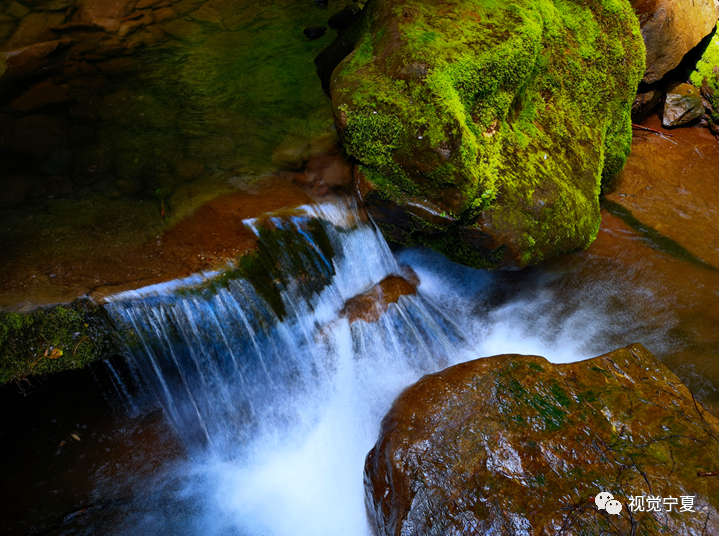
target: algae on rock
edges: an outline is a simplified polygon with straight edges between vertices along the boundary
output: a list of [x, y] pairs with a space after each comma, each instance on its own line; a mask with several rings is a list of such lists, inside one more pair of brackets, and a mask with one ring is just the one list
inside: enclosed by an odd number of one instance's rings
[[356, 47], [333, 72], [331, 90], [335, 120], [348, 152], [362, 163], [357, 173], [359, 190], [391, 239], [407, 244], [424, 242], [462, 263], [480, 267], [522, 267], [556, 254], [587, 247], [595, 238], [600, 222], [598, 201], [602, 176], [610, 177], [622, 168], [631, 145], [630, 108], [644, 69], [644, 47], [636, 16], [625, 0], [564, 1], [494, 0], [458, 0], [437, 5], [416, 0], [371, 0], [365, 8], [363, 33]]
[[[381, 536], [459, 534], [548, 534], [601, 535], [717, 534], [719, 530], [719, 478], [708, 476], [719, 468], [719, 420], [698, 402], [678, 378], [638, 343], [592, 359], [557, 366], [538, 356], [503, 355], [466, 362], [426, 376], [402, 393], [384, 418], [377, 443], [366, 458], [364, 483], [367, 509], [377, 534]], [[601, 491], [609, 492], [624, 505], [618, 516], [598, 509], [592, 499]], [[671, 499], [660, 502], [658, 511], [648, 508], [647, 497]], [[640, 499], [645, 501], [643, 509], [630, 510], [630, 500], [636, 507]]]
[[0, 312], [0, 384], [23, 378], [29, 375], [38, 375], [83, 367], [93, 361], [109, 357], [116, 345], [109, 323], [102, 309], [88, 300], [76, 300], [70, 304], [36, 309], [30, 312]]
[[690, 76], [690, 81], [695, 86], [701, 88], [702, 94], [707, 98], [714, 109], [712, 116], [712, 120], [715, 124], [719, 124], [719, 91], [719, 35], [716, 30], [701, 58], [697, 63], [695, 71]]

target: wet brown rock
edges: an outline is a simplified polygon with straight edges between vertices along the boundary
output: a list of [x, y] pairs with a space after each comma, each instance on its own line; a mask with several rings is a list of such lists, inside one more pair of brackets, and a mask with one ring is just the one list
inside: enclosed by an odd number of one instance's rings
[[75, 0], [53, 0], [37, 4], [32, 8], [36, 11], [66, 11], [70, 7], [75, 6]]
[[57, 85], [50, 82], [44, 82], [32, 88], [11, 103], [11, 109], [24, 112], [30, 112], [38, 110], [48, 105], [61, 103], [67, 101], [69, 97], [68, 87], [63, 85]]
[[131, 0], [83, 0], [79, 5], [79, 11], [72, 19], [79, 21], [94, 21], [98, 18], [103, 19], [116, 19], [120, 20], [128, 14], [130, 10]]
[[679, 65], [685, 54], [693, 48], [707, 35], [713, 30], [717, 22], [717, 8], [714, 0], [632, 0], [632, 5], [640, 20], [641, 32], [645, 42], [647, 68], [643, 81], [649, 83], [657, 82], [669, 71]]
[[0, 177], [0, 208], [6, 209], [13, 208], [22, 204], [32, 192], [33, 180], [31, 176], [23, 174], [16, 174], [10, 176]]
[[153, 13], [155, 20], [158, 24], [163, 22], [172, 20], [177, 19], [178, 15], [176, 11], [170, 7], [158, 9]]
[[667, 89], [663, 111], [663, 118], [662, 122], [664, 127], [674, 127], [684, 125], [697, 119], [705, 113], [705, 110], [699, 90], [695, 87], [689, 84], [683, 83], [673, 84]]
[[387, 311], [389, 304], [398, 302], [401, 296], [416, 294], [419, 281], [415, 273], [409, 267], [405, 267], [404, 277], [396, 275], [387, 276], [381, 282], [365, 292], [346, 301], [344, 306], [340, 312], [340, 317], [347, 318], [350, 324], [360, 320], [367, 322], [377, 322], [383, 314]]
[[[719, 529], [719, 479], [697, 475], [719, 468], [719, 420], [700, 404], [678, 378], [638, 343], [593, 359], [556, 366], [537, 356], [504, 355], [476, 360], [427, 376], [401, 394], [383, 420], [379, 440], [367, 457], [365, 467], [366, 502], [371, 520], [379, 536], [459, 534], [515, 534], [538, 535], [581, 534], [638, 535], [718, 533]], [[666, 497], [694, 496], [693, 512], [673, 512], [627, 511], [632, 496]], [[592, 500], [599, 491], [608, 491], [624, 505], [618, 516], [599, 510]]]
[[8, 84], [29, 76], [46, 67], [49, 63], [48, 56], [68, 43], [60, 39], [5, 52], [0, 52], [0, 85]]
[[637, 123], [645, 118], [657, 108], [661, 101], [663, 93], [657, 89], [650, 89], [650, 90], [642, 93], [638, 93], [632, 105], [631, 115], [633, 123]]
[[114, 33], [118, 31], [121, 25], [121, 21], [119, 19], [111, 18], [95, 17], [92, 22], [97, 25], [104, 29], [105, 31]]
[[618, 205], [635, 218], [642, 227], [651, 229], [674, 242], [678, 252], [683, 250], [685, 254], [719, 270], [719, 252], [713, 244], [719, 244], [719, 228], [716, 223], [716, 215], [719, 211], [719, 183], [716, 179], [719, 175], [719, 148], [713, 135], [706, 128], [694, 127], [667, 131], [661, 124], [658, 117], [654, 115], [641, 124], [671, 134], [672, 138], [663, 138], [655, 134], [636, 132], [631, 155], [624, 169], [616, 178], [611, 192], [606, 194], [606, 201]]
[[123, 36], [127, 35], [133, 32], [144, 25], [143, 21], [137, 20], [129, 20], [131, 21], [126, 21], [121, 24], [118, 30], [118, 35]]
[[6, 14], [16, 19], [20, 19], [24, 17], [30, 13], [31, 9], [17, 2], [13, 2], [5, 11]]
[[55, 34], [50, 29], [60, 25], [65, 21], [65, 15], [61, 13], [52, 12], [48, 14], [43, 12], [31, 12], [21, 20], [12, 36], [5, 45], [4, 49], [11, 50], [43, 42], [50, 41], [56, 38]]

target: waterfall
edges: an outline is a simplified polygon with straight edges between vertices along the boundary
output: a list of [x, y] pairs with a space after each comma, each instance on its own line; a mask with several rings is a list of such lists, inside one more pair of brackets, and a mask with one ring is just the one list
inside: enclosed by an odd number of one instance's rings
[[[576, 294], [577, 306], [568, 309], [552, 288], [553, 272], [525, 276], [520, 293], [504, 275], [454, 265], [438, 254], [421, 248], [405, 250], [395, 257], [377, 229], [351, 200], [338, 201], [283, 211], [243, 223], [257, 235], [257, 249], [226, 270], [113, 296], [106, 307], [123, 335], [136, 366], [156, 394], [174, 428], [193, 456], [167, 465], [157, 476], [132, 486], [136, 496], [119, 506], [108, 534], [126, 536], [143, 533], [197, 536], [370, 536], [365, 512], [362, 476], [365, 455], [377, 439], [380, 422], [398, 394], [423, 375], [458, 362], [511, 351], [546, 356], [556, 362], [584, 359], [617, 347], [612, 330], [628, 331], [605, 313], [606, 298], [617, 295], [617, 282], [610, 278]], [[410, 265], [420, 280], [416, 293], [400, 296], [376, 322], [352, 321], [345, 315], [347, 302], [392, 275], [405, 273], [398, 260]], [[115, 485], [115, 474], [109, 471], [108, 489]]]
[[327, 409], [347, 395], [367, 398], [353, 402], [381, 416], [397, 393], [397, 388], [383, 389], [375, 376], [401, 377], [402, 386], [447, 364], [462, 337], [450, 315], [422, 293], [421, 285], [416, 294], [401, 296], [376, 323], [350, 322], [340, 314], [345, 301], [402, 270], [378, 230], [351, 200], [304, 206], [243, 223], [258, 236], [258, 252], [223, 273], [198, 276], [174, 284], [119, 294], [110, 299], [107, 307], [143, 376], [156, 394], [178, 434], [195, 457], [224, 461], [250, 459], [259, 442], [281, 442], [319, 426]]

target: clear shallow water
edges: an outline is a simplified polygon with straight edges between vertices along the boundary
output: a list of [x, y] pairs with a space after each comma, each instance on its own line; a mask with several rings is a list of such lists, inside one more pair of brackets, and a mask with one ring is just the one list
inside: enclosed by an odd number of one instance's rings
[[[601, 281], [575, 297], [583, 306], [567, 309], [559, 291], [551, 285], [559, 275], [540, 271], [519, 276], [476, 271], [447, 262], [442, 256], [423, 249], [404, 250], [395, 257], [374, 227], [364, 222], [352, 206], [328, 205], [306, 209], [307, 214], [273, 218], [271, 226], [286, 230], [309, 246], [301, 262], [332, 275], [330, 283], [319, 294], [306, 295], [299, 280], [286, 286], [282, 298], [287, 314], [282, 321], [245, 280], [234, 280], [219, 292], [185, 296], [166, 291], [122, 294], [110, 306], [111, 315], [141, 342], [133, 354], [192, 456], [169, 464], [162, 472], [134, 486], [140, 493], [120, 510], [110, 534], [306, 535], [368, 535], [362, 477], [365, 456], [376, 440], [380, 421], [399, 392], [423, 375], [461, 361], [509, 352], [542, 355], [557, 363], [592, 357], [642, 338], [642, 326], [609, 314], [613, 295], [625, 291], [614, 281]], [[421, 278], [417, 296], [402, 296], [376, 324], [349, 321], [338, 316], [344, 302], [389, 275], [400, 273], [400, 264], [410, 265]], [[319, 218], [336, 255], [330, 260], [323, 255], [314, 235], [307, 232], [307, 218]], [[664, 341], [667, 333], [654, 332], [648, 343]], [[97, 495], [116, 484], [106, 480], [98, 485]], [[279, 251], [275, 261], [288, 262]], [[258, 230], [258, 222], [247, 222]]]

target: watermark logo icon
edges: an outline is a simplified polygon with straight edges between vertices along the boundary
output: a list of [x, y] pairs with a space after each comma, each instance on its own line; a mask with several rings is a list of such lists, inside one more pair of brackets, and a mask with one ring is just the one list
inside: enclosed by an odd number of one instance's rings
[[615, 500], [612, 494], [604, 491], [597, 494], [594, 501], [598, 508], [598, 509], [607, 511], [607, 513], [614, 515], [618, 515], [622, 509], [622, 504], [617, 500]]

